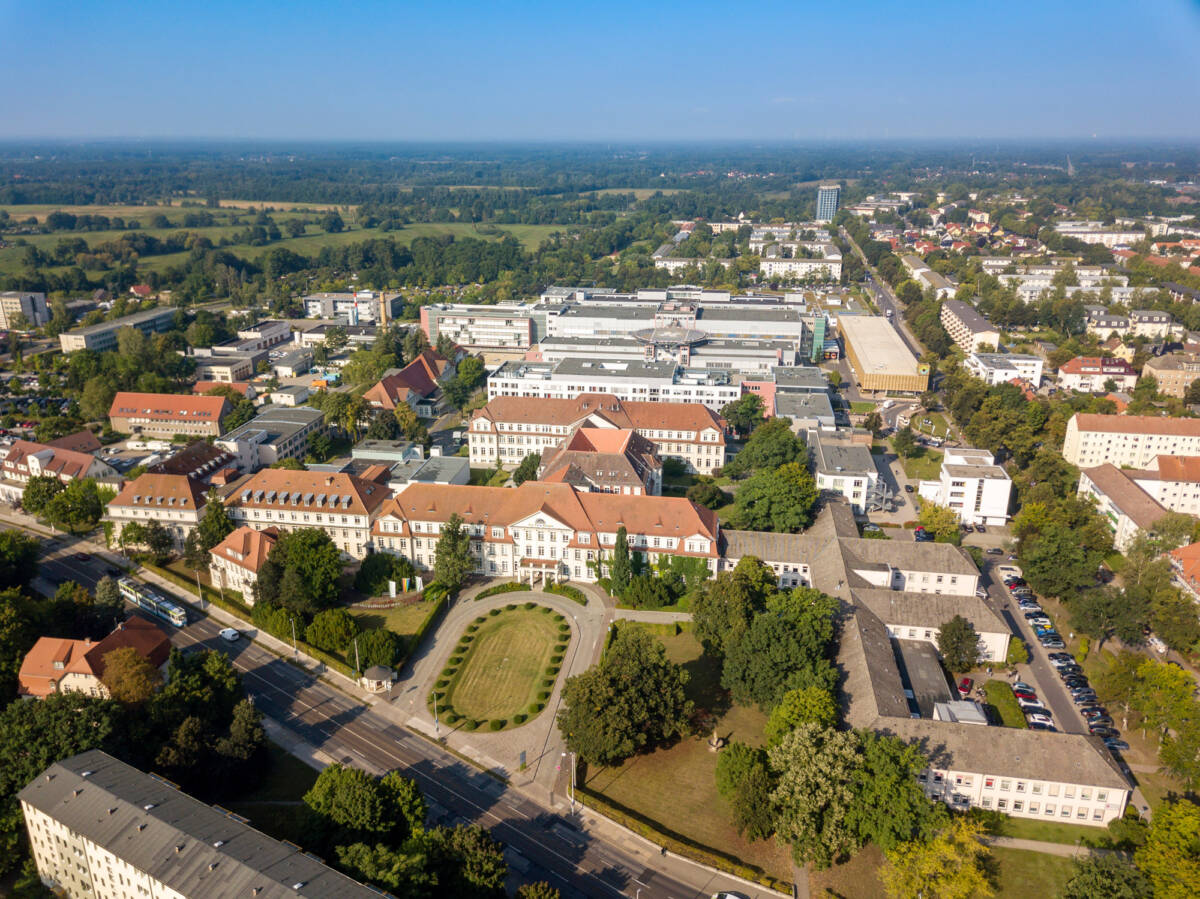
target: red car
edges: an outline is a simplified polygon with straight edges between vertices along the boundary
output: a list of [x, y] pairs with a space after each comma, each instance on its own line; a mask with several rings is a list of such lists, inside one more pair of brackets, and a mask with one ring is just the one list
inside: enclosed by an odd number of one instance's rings
[[965, 677], [958, 683], [958, 691], [961, 697], [965, 699], [969, 697], [973, 684], [973, 679]]
[[1024, 691], [1014, 691], [1014, 695], [1019, 699], [1024, 699], [1028, 701], [1039, 701], [1035, 693]]

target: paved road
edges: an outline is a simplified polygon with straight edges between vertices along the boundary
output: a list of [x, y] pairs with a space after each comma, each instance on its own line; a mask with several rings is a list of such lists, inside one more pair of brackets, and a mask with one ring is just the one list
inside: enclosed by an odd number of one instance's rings
[[[247, 690], [263, 713], [330, 757], [377, 773], [397, 769], [417, 781], [439, 820], [448, 823], [478, 822], [507, 845], [510, 867], [521, 872], [521, 880], [547, 880], [569, 897], [641, 896], [647, 899], [695, 899], [728, 889], [759, 899], [777, 894], [745, 884], [674, 856], [662, 857], [656, 848], [608, 823], [588, 821], [578, 815], [556, 812], [474, 768], [450, 753], [247, 639], [231, 645], [217, 635], [223, 624], [212, 618], [200, 618], [174, 634], [173, 642], [185, 650], [206, 647], [228, 653], [242, 675]], [[75, 541], [67, 537], [42, 560], [42, 572], [52, 580], [72, 579], [91, 588], [102, 576], [106, 563], [98, 555], [86, 562], [74, 559]]]
[[852, 249], [859, 257], [867, 271], [867, 276], [864, 283], [873, 296], [874, 301], [885, 316], [890, 309], [893, 313], [892, 323], [908, 347], [918, 358], [924, 353], [924, 349], [911, 333], [903, 318], [901, 305], [888, 284], [878, 274], [868, 261], [855, 240], [843, 227], [839, 231], [843, 239], [849, 243]]

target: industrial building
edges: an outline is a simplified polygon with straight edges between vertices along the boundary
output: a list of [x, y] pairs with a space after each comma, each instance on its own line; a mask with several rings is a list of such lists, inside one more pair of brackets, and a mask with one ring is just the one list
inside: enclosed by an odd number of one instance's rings
[[847, 356], [860, 388], [867, 391], [921, 393], [928, 389], [930, 370], [929, 365], [918, 361], [891, 323], [878, 316], [846, 316], [839, 319], [839, 329], [845, 345]]

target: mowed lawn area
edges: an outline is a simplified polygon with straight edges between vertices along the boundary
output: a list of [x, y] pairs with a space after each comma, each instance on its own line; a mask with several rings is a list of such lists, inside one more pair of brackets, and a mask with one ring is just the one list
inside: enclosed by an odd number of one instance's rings
[[460, 670], [447, 690], [447, 705], [460, 715], [479, 720], [510, 719], [527, 708], [535, 698], [559, 637], [556, 617], [536, 609], [519, 608], [504, 611], [499, 615], [487, 618], [478, 631]]
[[432, 604], [422, 601], [411, 603], [385, 609], [352, 608], [348, 609], [364, 630], [381, 627], [386, 628], [402, 636], [408, 645], [416, 633], [418, 628], [430, 611]]
[[[588, 769], [584, 785], [620, 806], [656, 824], [666, 832], [757, 867], [778, 879], [791, 881], [791, 866], [788, 852], [773, 840], [753, 842], [741, 838], [729, 822], [728, 810], [716, 790], [715, 772], [718, 755], [706, 745], [711, 732], [685, 739], [673, 746], [635, 757], [619, 767]], [[717, 731], [724, 738], [762, 746], [766, 716], [755, 707], [730, 706], [726, 691], [720, 687], [720, 666], [710, 657], [703, 654], [701, 645], [688, 631], [674, 636], [665, 627], [651, 625], [646, 628], [665, 645], [669, 659], [683, 665], [691, 677], [686, 691], [697, 707], [718, 716]]]

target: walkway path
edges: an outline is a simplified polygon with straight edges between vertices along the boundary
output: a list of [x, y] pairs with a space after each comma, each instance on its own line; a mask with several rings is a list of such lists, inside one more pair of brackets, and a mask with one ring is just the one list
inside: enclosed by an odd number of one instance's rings
[[1117, 850], [1089, 847], [1072, 844], [1058, 843], [999, 836], [983, 836], [981, 841], [990, 846], [1031, 851], [1071, 858], [1094, 855], [1120, 854]]
[[616, 619], [648, 623], [663, 624], [690, 622], [692, 618], [691, 612], [675, 612], [629, 609], [615, 609], [614, 615]]

